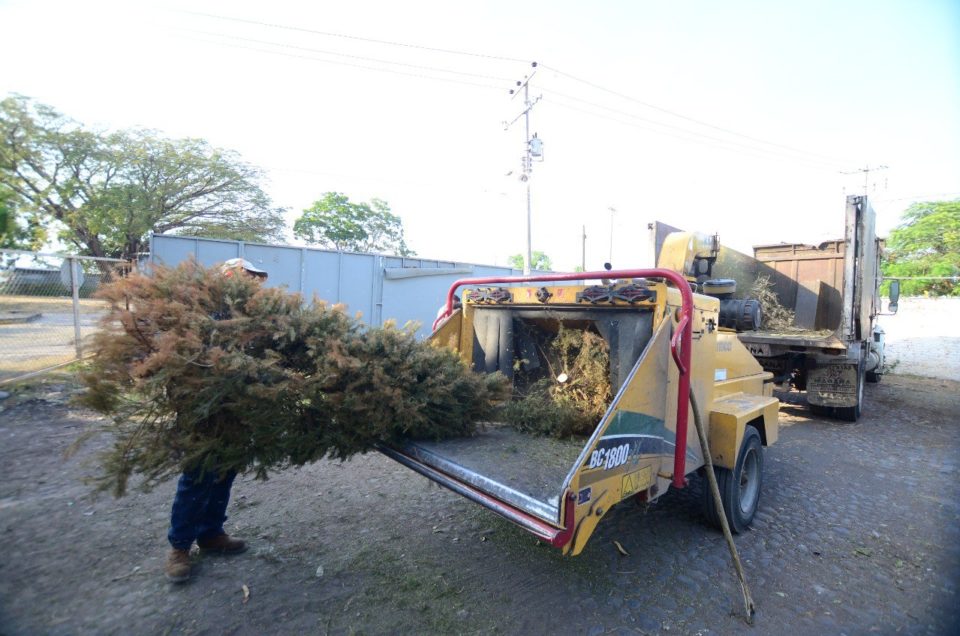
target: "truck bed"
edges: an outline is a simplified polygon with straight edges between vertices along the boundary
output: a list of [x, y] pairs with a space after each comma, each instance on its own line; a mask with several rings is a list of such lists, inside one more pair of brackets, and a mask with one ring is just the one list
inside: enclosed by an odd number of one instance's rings
[[472, 437], [435, 441], [410, 442], [398, 451], [552, 524], [559, 523], [560, 509], [559, 502], [564, 482], [584, 448], [588, 438], [574, 438], [562, 440], [519, 432], [510, 427], [499, 424], [487, 424], [478, 434]]
[[778, 345], [802, 347], [812, 347], [832, 349], [845, 349], [846, 347], [833, 331], [825, 330], [792, 329], [788, 330], [765, 330], [747, 331], [738, 333], [739, 339], [745, 343]]

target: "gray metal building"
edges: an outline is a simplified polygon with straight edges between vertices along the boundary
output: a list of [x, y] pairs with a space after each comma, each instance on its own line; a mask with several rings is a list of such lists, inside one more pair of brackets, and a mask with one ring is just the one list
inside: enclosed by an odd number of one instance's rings
[[308, 298], [317, 297], [328, 302], [345, 304], [351, 313], [360, 312], [366, 324], [379, 325], [392, 318], [400, 325], [412, 320], [420, 323], [419, 337], [427, 335], [450, 285], [458, 279], [467, 277], [521, 275], [520, 271], [511, 268], [418, 258], [408, 258], [286, 246], [281, 246], [179, 236], [155, 235], [151, 237], [149, 262], [174, 266], [192, 257], [207, 267], [241, 256], [269, 273], [268, 284], [301, 293]]

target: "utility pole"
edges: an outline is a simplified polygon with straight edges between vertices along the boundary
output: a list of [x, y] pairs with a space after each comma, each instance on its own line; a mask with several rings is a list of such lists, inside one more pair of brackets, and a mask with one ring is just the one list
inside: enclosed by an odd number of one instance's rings
[[608, 209], [610, 213], [610, 239], [609, 254], [609, 258], [608, 262], [612, 265], [613, 261], [612, 256], [613, 243], [614, 229], [614, 215], [616, 210], [613, 206], [609, 206]]
[[[529, 95], [529, 83], [535, 74], [535, 70], [531, 74], [516, 82], [517, 87], [509, 91], [514, 97], [519, 94], [522, 86], [524, 98], [524, 110], [512, 121], [505, 124], [505, 130], [509, 129], [522, 115], [524, 119], [525, 129], [525, 152], [522, 158], [522, 169], [520, 178], [526, 185], [526, 251], [524, 255], [523, 275], [529, 275], [531, 270], [532, 252], [532, 211], [530, 177], [532, 173], [532, 164], [534, 159], [543, 160], [543, 144], [535, 132], [532, 138], [530, 132], [530, 113], [533, 107], [543, 96], [537, 96], [532, 102]], [[536, 69], [538, 62], [532, 62], [531, 67]]]
[[582, 227], [582, 255], [581, 270], [585, 272], [586, 271], [585, 260], [585, 256], [586, 240], [587, 236], [585, 232], [585, 224]]
[[864, 195], [869, 196], [869, 174], [872, 172], [888, 169], [888, 166], [884, 165], [872, 167], [868, 164], [864, 168], [860, 168], [852, 171], [842, 172], [840, 174], [850, 175], [860, 173], [864, 173]]

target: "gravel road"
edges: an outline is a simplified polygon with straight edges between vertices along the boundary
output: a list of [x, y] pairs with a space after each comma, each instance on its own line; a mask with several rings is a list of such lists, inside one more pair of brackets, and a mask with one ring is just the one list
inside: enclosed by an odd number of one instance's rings
[[[539, 634], [960, 634], [960, 478], [960, 382], [887, 375], [880, 385], [867, 385], [865, 414], [856, 425], [813, 418], [803, 407], [783, 406], [781, 440], [767, 451], [762, 506], [752, 530], [736, 538], [759, 611], [753, 629], [744, 626], [739, 593], [722, 536], [706, 526], [699, 513], [699, 485], [669, 493], [647, 509], [632, 504], [618, 506], [603, 520], [583, 555], [568, 559], [493, 515], [375, 453], [346, 463], [324, 462], [279, 473], [266, 482], [237, 479], [227, 530], [250, 540], [251, 550], [235, 558], [196, 557], [195, 577], [176, 587], [162, 579], [167, 516], [175, 484], [168, 483], [149, 494], [93, 498], [81, 479], [104, 440], [93, 440], [67, 460], [63, 453], [97, 416], [69, 405], [70, 385], [55, 379], [24, 387], [4, 402], [0, 420], [0, 634], [405, 634], [462, 633]], [[630, 554], [620, 555], [615, 540]]]
[[914, 297], [900, 299], [898, 314], [880, 316], [879, 323], [886, 332], [886, 346], [887, 364], [897, 373], [948, 379], [960, 381], [960, 337], [956, 329], [957, 319], [960, 315], [960, 297], [919, 298]]

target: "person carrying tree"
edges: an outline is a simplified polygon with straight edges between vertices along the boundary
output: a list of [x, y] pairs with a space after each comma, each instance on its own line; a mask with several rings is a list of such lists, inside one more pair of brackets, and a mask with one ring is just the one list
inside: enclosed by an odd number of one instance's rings
[[[217, 470], [197, 468], [181, 474], [172, 506], [168, 540], [171, 546], [164, 570], [168, 580], [175, 583], [181, 583], [189, 580], [191, 571], [190, 550], [195, 540], [201, 552], [210, 554], [235, 555], [246, 551], [247, 545], [243, 540], [229, 536], [223, 528], [232, 485], [237, 473], [233, 470], [221, 475]], [[267, 279], [267, 272], [256, 267], [246, 259], [236, 258], [227, 261], [220, 267], [220, 272], [224, 277], [239, 276], [250, 276], [263, 281]], [[216, 321], [230, 316], [218, 312], [210, 316]]]

